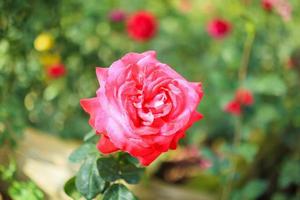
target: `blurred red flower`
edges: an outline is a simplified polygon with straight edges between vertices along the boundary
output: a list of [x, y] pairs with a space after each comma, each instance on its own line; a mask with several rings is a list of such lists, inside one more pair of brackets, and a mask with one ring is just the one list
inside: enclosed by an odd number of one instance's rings
[[223, 19], [217, 18], [215, 19], [214, 19], [207, 24], [207, 31], [209, 34], [211, 36], [217, 39], [219, 39], [223, 38], [228, 35], [232, 28], [231, 24], [230, 22]]
[[233, 100], [229, 102], [225, 107], [225, 111], [234, 115], [238, 115], [237, 116], [241, 114], [241, 106], [240, 102], [236, 101], [237, 100]]
[[262, 8], [267, 11], [271, 11], [273, 8], [273, 4], [272, 0], [262, 0], [261, 3]]
[[235, 100], [239, 102], [242, 106], [243, 105], [249, 106], [253, 104], [254, 100], [253, 96], [251, 91], [247, 90], [248, 89], [241, 88], [236, 91]]
[[62, 64], [55, 64], [51, 66], [50, 66], [47, 71], [48, 75], [53, 78], [58, 78], [65, 75], [66, 71], [65, 66]]
[[242, 106], [249, 106], [253, 104], [254, 102], [254, 98], [252, 93], [250, 90], [243, 88], [241, 88], [237, 90], [235, 94], [235, 98], [228, 103], [225, 107], [225, 111], [234, 115], [240, 115], [242, 111]]
[[114, 10], [112, 10], [109, 14], [108, 16], [110, 21], [112, 22], [116, 22], [115, 23], [124, 21], [126, 17], [126, 13], [122, 10], [118, 9]]
[[282, 20], [289, 21], [291, 18], [292, 10], [292, 6], [290, 4], [288, 0], [262, 0], [261, 3], [263, 9], [267, 11], [270, 11], [274, 9], [276, 13], [282, 17], [284, 19]]
[[128, 19], [127, 24], [127, 31], [130, 37], [138, 41], [145, 41], [149, 40], [154, 37], [157, 31], [157, 21], [154, 15], [151, 13], [147, 11], [140, 11], [135, 13]]

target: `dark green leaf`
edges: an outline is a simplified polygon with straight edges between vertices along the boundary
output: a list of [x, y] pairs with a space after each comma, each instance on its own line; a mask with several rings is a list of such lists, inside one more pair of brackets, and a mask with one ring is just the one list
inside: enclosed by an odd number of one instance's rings
[[292, 184], [300, 185], [300, 162], [296, 160], [287, 160], [289, 161], [285, 162], [280, 172], [279, 181], [279, 186], [282, 188], [288, 187], [291, 183]]
[[75, 180], [75, 176], [73, 177], [66, 182], [64, 186], [64, 192], [70, 197], [75, 200], [80, 199], [81, 195], [80, 194], [76, 189]]
[[118, 163], [114, 158], [110, 157], [108, 158], [102, 158], [98, 159], [97, 164], [99, 171], [99, 172], [101, 176], [105, 181], [110, 181], [108, 182], [114, 181], [120, 178], [120, 173]]
[[72, 153], [69, 158], [70, 161], [73, 162], [79, 162], [83, 160], [88, 156], [90, 155], [99, 154], [97, 150], [95, 145], [93, 144], [87, 143], [80, 146], [80, 147], [73, 152]]
[[123, 185], [119, 184], [115, 184], [111, 186], [104, 194], [103, 200], [137, 200], [137, 199], [132, 192], [131, 192]]
[[241, 199], [250, 199], [248, 200], [256, 199], [266, 190], [267, 186], [266, 182], [262, 180], [256, 179], [258, 180], [253, 180], [247, 183], [247, 185], [243, 188], [242, 195], [243, 198]]
[[141, 168], [136, 167], [135, 165], [130, 162], [122, 160], [119, 161], [112, 157], [108, 158], [100, 158], [97, 163], [98, 165], [99, 172], [102, 178], [107, 181], [111, 182], [119, 179], [123, 179], [130, 184], [134, 184], [138, 183], [144, 170]]
[[134, 157], [133, 157], [129, 154], [128, 153], [124, 153], [122, 156], [122, 159], [125, 159], [126, 161], [135, 165], [138, 165], [139, 163], [139, 161]]
[[143, 168], [139, 168], [134, 165], [130, 163], [121, 167], [121, 178], [123, 178], [127, 183], [132, 184], [136, 184], [140, 181], [142, 174], [144, 171], [144, 169]]
[[76, 177], [76, 181], [75, 182], [77, 190], [87, 199], [91, 199], [95, 197], [100, 193], [102, 192], [105, 186], [105, 182], [99, 174], [97, 167], [96, 160], [95, 158], [87, 158], [81, 167]]

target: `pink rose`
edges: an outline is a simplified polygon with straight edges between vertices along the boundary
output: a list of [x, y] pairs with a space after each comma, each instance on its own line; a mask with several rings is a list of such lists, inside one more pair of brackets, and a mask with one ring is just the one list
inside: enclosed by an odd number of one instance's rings
[[185, 131], [196, 121], [203, 117], [196, 110], [203, 94], [201, 84], [197, 83], [189, 82], [166, 64], [161, 63], [157, 60], [155, 51], [149, 51], [144, 53], [129, 53], [115, 62], [108, 68], [97, 68], [96, 73], [101, 87], [97, 91], [97, 96], [89, 99], [83, 99], [80, 101], [81, 105], [86, 112], [90, 114], [90, 118], [89, 123], [101, 137], [97, 146], [100, 151], [105, 154], [114, 152], [119, 150], [127, 152], [138, 159], [142, 165], [147, 166], [162, 153], [168, 151], [168, 149], [175, 149], [179, 140], [185, 135]]

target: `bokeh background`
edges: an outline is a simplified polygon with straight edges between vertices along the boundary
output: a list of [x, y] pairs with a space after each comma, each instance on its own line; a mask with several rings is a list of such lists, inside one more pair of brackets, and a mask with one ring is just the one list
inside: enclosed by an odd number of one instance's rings
[[[159, 60], [171, 66], [189, 80], [202, 82], [205, 94], [198, 110], [204, 115], [204, 119], [194, 125], [182, 141], [180, 148], [161, 157], [152, 169], [147, 181], [155, 180], [182, 188], [213, 195], [213, 199], [250, 199], [295, 200], [300, 198], [300, 151], [299, 147], [300, 121], [300, 0], [294, 0], [151, 0], [71, 0], [67, 1], [51, 0], [1, 0], [0, 6], [0, 149], [9, 147], [12, 153], [24, 136], [24, 130], [29, 127], [34, 127], [65, 141], [70, 139], [81, 140], [90, 129], [87, 122], [88, 118], [79, 105], [79, 99], [94, 96], [98, 85], [95, 74], [95, 66], [108, 67], [114, 61], [129, 52], [142, 52], [148, 50], [155, 50]], [[2, 195], [16, 199], [22, 189], [33, 192], [32, 199], [45, 199], [33, 182], [19, 183], [16, 177], [11, 176], [10, 180], [16, 183], [9, 194], [4, 190]], [[6, 160], [0, 170], [5, 183], [5, 175], [18, 169], [9, 168]]]

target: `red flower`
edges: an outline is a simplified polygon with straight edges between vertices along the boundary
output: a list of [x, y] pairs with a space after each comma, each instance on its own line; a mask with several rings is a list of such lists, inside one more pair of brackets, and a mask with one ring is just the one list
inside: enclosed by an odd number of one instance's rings
[[208, 23], [207, 27], [207, 31], [211, 37], [213, 37], [217, 39], [219, 39], [223, 38], [228, 35], [232, 28], [231, 27], [231, 23], [223, 19], [222, 19], [216, 18], [218, 19], [214, 19]]
[[241, 106], [240, 102], [236, 101], [237, 100], [233, 100], [231, 101], [226, 105], [225, 110], [225, 111], [234, 115], [238, 115], [237, 116], [241, 114]]
[[239, 89], [236, 91], [235, 100], [237, 101], [242, 105], [244, 105], [248, 106], [252, 105], [254, 101], [253, 96], [251, 92], [252, 91], [250, 91], [246, 89]]
[[65, 75], [66, 71], [65, 66], [62, 64], [55, 64], [49, 67], [47, 72], [50, 77], [54, 78], [58, 78]]
[[228, 103], [225, 107], [225, 111], [230, 113], [234, 115], [240, 115], [242, 111], [242, 106], [249, 106], [253, 104], [254, 102], [254, 100], [252, 92], [244, 88], [241, 88], [236, 91], [235, 98]]
[[273, 4], [272, 0], [262, 0], [261, 3], [262, 8], [267, 11], [271, 11], [273, 8]]
[[146, 41], [151, 39], [152, 38], [153, 38], [157, 31], [157, 21], [155, 17], [152, 13], [145, 11], [140, 11], [136, 13], [135, 13], [128, 19], [127, 24], [127, 31], [130, 37], [138, 41]]

